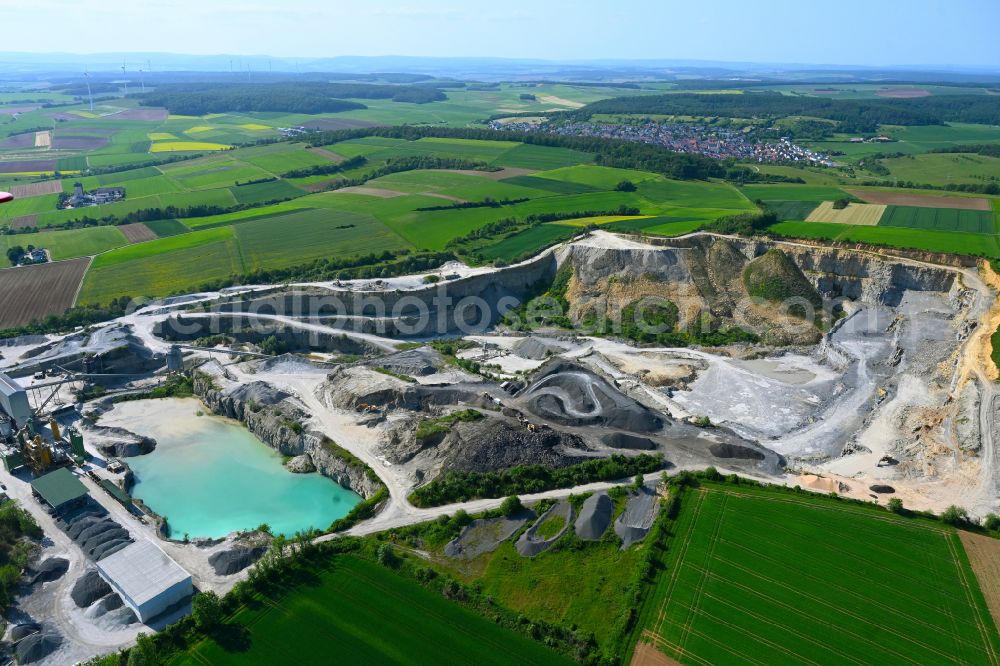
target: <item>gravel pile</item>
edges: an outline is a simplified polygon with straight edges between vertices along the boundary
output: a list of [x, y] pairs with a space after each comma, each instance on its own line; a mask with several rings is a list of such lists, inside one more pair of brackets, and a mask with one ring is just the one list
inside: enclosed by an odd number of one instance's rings
[[209, 557], [209, 562], [217, 575], [229, 575], [234, 574], [247, 568], [263, 555], [268, 550], [266, 546], [252, 548], [240, 547], [215, 553]]
[[606, 492], [600, 492], [592, 495], [585, 500], [574, 526], [576, 534], [580, 539], [594, 541], [599, 540], [603, 535], [612, 521], [614, 510], [614, 504]]
[[74, 584], [71, 592], [71, 596], [75, 604], [81, 608], [86, 608], [98, 600], [112, 592], [112, 588], [99, 574], [96, 569], [88, 569]]
[[637, 450], [652, 450], [656, 448], [656, 443], [645, 437], [619, 432], [603, 434], [600, 441], [607, 446], [620, 449]]
[[644, 487], [630, 497], [623, 512], [615, 522], [614, 528], [616, 533], [622, 540], [622, 550], [646, 537], [655, 519], [659, 506], [656, 493], [648, 487]]
[[656, 432], [662, 429], [664, 422], [660, 416], [634, 400], [624, 395], [601, 377], [578, 365], [563, 361], [554, 361], [544, 365], [542, 371], [534, 376], [531, 384], [519, 397], [528, 411], [537, 416], [563, 425], [574, 426], [603, 425], [615, 429], [639, 433]]
[[479, 421], [456, 423], [437, 447], [444, 453], [445, 469], [463, 471], [491, 471], [527, 464], [539, 464], [551, 467], [562, 467], [579, 462], [581, 458], [571, 455], [567, 450], [587, 450], [588, 448], [582, 439], [576, 435], [545, 428], [532, 431], [524, 426], [493, 418], [486, 418]]
[[15, 657], [19, 664], [33, 663], [43, 659], [57, 650], [61, 645], [63, 640], [61, 636], [48, 629], [43, 629], [42, 631], [29, 635], [18, 642], [15, 648]]
[[50, 582], [56, 580], [64, 575], [67, 571], [69, 567], [68, 559], [56, 557], [52, 557], [43, 561], [35, 568], [34, 573], [30, 580], [32, 584], [43, 582]]

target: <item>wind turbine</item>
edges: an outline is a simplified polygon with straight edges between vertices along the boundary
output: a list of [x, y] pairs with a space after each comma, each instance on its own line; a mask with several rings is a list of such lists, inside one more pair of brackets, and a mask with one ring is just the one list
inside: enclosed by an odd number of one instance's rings
[[90, 110], [92, 113], [94, 109], [93, 100], [90, 83], [90, 78], [89, 71], [85, 69], [85, 76], [90, 106]]
[[138, 71], [140, 79], [141, 91], [143, 93], [145, 92], [143, 74], [143, 69], [141, 68], [140, 67]]
[[121, 69], [123, 73], [124, 92], [124, 96], [128, 96], [127, 79], [125, 79], [126, 73], [126, 64], [124, 60]]

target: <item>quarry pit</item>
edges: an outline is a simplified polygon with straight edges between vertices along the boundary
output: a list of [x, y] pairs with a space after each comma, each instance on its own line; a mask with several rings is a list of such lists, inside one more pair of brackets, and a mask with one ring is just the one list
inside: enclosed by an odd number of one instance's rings
[[[280, 492], [242, 519], [217, 506], [205, 506], [204, 535], [165, 501], [145, 492], [165, 465], [169, 430], [192, 431], [198, 419], [217, 419], [263, 448], [269, 470], [292, 488], [301, 480], [312, 488], [287, 494], [310, 518], [278, 532], [328, 528], [359, 502], [376, 502], [372, 516], [350, 525], [349, 533], [370, 533], [455, 512], [496, 508], [502, 497], [420, 509], [410, 495], [448, 472], [495, 472], [523, 464], [561, 468], [598, 458], [659, 454], [667, 473], [713, 466], [722, 472], [881, 503], [898, 496], [909, 508], [938, 510], [955, 503], [980, 516], [998, 508], [996, 369], [987, 366], [989, 336], [995, 330], [997, 277], [987, 266], [949, 265], [861, 250], [700, 234], [656, 242], [595, 231], [516, 265], [496, 269], [446, 265], [439, 281], [417, 276], [348, 282], [246, 286], [161, 300], [118, 319], [64, 336], [36, 336], [0, 342], [0, 371], [24, 387], [33, 409], [46, 417], [38, 431], [52, 439], [69, 426], [82, 435], [87, 457], [75, 469], [95, 502], [134, 540], [149, 540], [192, 576], [194, 587], [224, 592], [243, 576], [271, 537], [255, 528], [288, 515]], [[130, 643], [144, 624], [103, 593], [81, 607], [71, 596], [82, 580], [102, 592], [93, 578], [96, 561], [31, 496], [28, 473], [0, 471], [0, 476], [54, 540], [44, 555], [70, 561], [65, 575], [27, 590], [20, 606], [29, 614], [55, 618], [47, 630], [63, 639], [39, 662], [58, 663]], [[614, 319], [646, 297], [668, 304], [674, 332], [702, 330], [705, 336], [686, 346], [636, 339], [594, 321]], [[565, 310], [530, 327], [511, 323], [524, 304], [550, 294]], [[183, 375], [195, 394], [184, 410], [150, 392]], [[229, 473], [223, 456], [206, 463], [224, 484]], [[526, 499], [563, 498], [579, 487], [537, 493]], [[108, 483], [143, 503], [115, 500]], [[184, 611], [183, 604], [152, 623], [153, 627]], [[775, 284], [783, 290], [783, 302], [766, 297]], [[185, 477], [184, 462], [173, 461], [173, 473]], [[892, 487], [892, 493], [872, 493], [871, 486]], [[225, 485], [236, 496], [253, 490]], [[614, 482], [586, 485], [600, 492]]]

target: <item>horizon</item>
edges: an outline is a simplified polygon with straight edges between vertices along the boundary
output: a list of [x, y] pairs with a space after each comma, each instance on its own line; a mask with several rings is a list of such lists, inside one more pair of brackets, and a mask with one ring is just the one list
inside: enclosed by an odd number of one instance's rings
[[[377, 0], [363, 7], [340, 8], [311, 0], [278, 9], [265, 2], [180, 0], [166, 5], [136, 8], [121, 0], [108, 0], [97, 7], [81, 6], [67, 0], [40, 0], [29, 5], [2, 0], [0, 6], [15, 11], [5, 18], [5, 53], [93, 56], [106, 54], [155, 53], [183, 56], [311, 60], [335, 58], [425, 58], [531, 60], [561, 63], [657, 61], [882, 68], [1000, 68], [1000, 50], [980, 48], [992, 40], [992, 27], [1000, 22], [1000, 5], [984, 0], [891, 2], [877, 3], [847, 0], [837, 7], [839, 15], [857, 17], [853, 21], [817, 23], [811, 9], [790, 0], [774, 0], [750, 6], [719, 0], [693, 7], [677, 2], [640, 2], [624, 13], [606, 16], [594, 0], [570, 4], [559, 0], [540, 7], [525, 0], [513, 0], [501, 9], [481, 1], [431, 0], [417, 7]], [[45, 40], [38, 40], [38, 25], [47, 25]], [[885, 37], [888, 24], [899, 37]], [[781, 39], [760, 39], [771, 32]]]

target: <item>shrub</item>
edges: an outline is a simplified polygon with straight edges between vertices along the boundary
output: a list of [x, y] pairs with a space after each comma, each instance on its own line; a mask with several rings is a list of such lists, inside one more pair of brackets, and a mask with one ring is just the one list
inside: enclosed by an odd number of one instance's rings
[[523, 509], [523, 505], [518, 496], [512, 495], [504, 499], [499, 508], [501, 512], [504, 516], [510, 517], [522, 511]]
[[971, 523], [967, 510], [956, 505], [950, 505], [941, 515], [941, 520], [947, 524], [955, 526], [963, 526]]
[[901, 499], [897, 497], [894, 497], [889, 499], [886, 506], [889, 511], [896, 514], [901, 514], [904, 512], [904, 508], [903, 503]]

